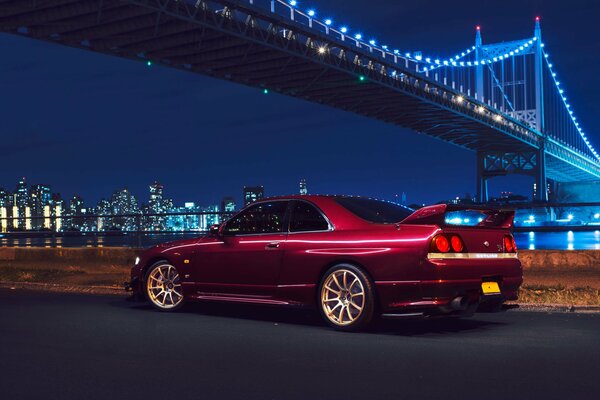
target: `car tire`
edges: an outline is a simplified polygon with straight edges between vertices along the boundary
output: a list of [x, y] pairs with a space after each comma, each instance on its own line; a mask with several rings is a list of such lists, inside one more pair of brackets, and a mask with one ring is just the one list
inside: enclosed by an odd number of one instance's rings
[[352, 264], [337, 264], [326, 271], [319, 285], [318, 296], [318, 307], [323, 318], [328, 325], [337, 330], [346, 331], [357, 331], [365, 329], [372, 321], [375, 309], [374, 287], [368, 276], [359, 268]]
[[155, 309], [162, 311], [174, 311], [179, 309], [184, 305], [185, 301], [183, 294], [180, 276], [178, 271], [175, 266], [164, 260], [155, 263], [149, 267], [145, 275], [144, 284], [144, 291], [146, 297]]

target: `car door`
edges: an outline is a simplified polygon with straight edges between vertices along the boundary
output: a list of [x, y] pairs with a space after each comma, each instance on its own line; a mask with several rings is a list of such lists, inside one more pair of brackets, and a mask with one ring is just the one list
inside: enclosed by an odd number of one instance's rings
[[297, 285], [310, 284], [316, 284], [324, 266], [328, 265], [336, 256], [335, 249], [340, 246], [335, 243], [335, 233], [331, 224], [323, 212], [310, 202], [301, 200], [295, 200], [290, 207], [291, 213], [288, 238], [286, 242], [285, 252], [281, 274], [278, 283], [284, 290], [288, 289], [295, 290]]
[[220, 231], [218, 243], [210, 247], [210, 251], [199, 253], [197, 258], [196, 279], [198, 291], [222, 295], [236, 295], [266, 297], [273, 296], [281, 266], [283, 253], [287, 234], [288, 206], [289, 201], [281, 200], [279, 201], [261, 202], [251, 206], [225, 223]]

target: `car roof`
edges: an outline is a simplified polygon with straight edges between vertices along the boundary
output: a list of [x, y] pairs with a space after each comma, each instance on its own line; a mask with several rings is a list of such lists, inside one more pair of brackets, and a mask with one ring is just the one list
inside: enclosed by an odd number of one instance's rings
[[338, 198], [358, 198], [375, 200], [384, 202], [388, 201], [364, 196], [338, 195], [316, 195], [318, 194], [304, 195], [296, 194], [292, 195], [277, 196], [261, 199], [250, 204], [264, 203], [262, 202], [289, 200], [304, 200], [310, 202], [321, 210], [336, 228], [349, 229], [368, 228], [376, 225], [365, 220], [359, 217], [335, 201]]
[[387, 201], [379, 199], [365, 196], [351, 195], [329, 194], [309, 194], [305, 195], [297, 194], [287, 195], [274, 196], [261, 199], [256, 201], [257, 202], [276, 200], [298, 199], [305, 200], [331, 199], [340, 198], [359, 198], [376, 200], [383, 201]]

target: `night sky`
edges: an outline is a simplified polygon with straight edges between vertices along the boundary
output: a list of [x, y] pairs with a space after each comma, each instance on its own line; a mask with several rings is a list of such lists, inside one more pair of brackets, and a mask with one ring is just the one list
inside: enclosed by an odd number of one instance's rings
[[[243, 185], [264, 185], [267, 195], [297, 193], [299, 179], [306, 178], [310, 193], [360, 194], [390, 199], [396, 194], [406, 191], [409, 203], [429, 203], [475, 192], [475, 154], [432, 138], [342, 111], [275, 94], [264, 95], [261, 91], [208, 77], [122, 59], [0, 33], [0, 163], [0, 186], [13, 191], [19, 177], [26, 176], [29, 183], [46, 183], [65, 197], [78, 193], [91, 205], [119, 188], [127, 187], [142, 201], [148, 200], [147, 185], [158, 179], [178, 205], [191, 200], [203, 205], [216, 204], [225, 195], [234, 195], [240, 202]], [[484, 43], [533, 37], [534, 16], [541, 15], [543, 38], [572, 106], [596, 149], [600, 148], [599, 96], [600, 36], [597, 31], [600, 3], [596, 1], [448, 1], [317, 0], [301, 2], [301, 8], [315, 7], [318, 13], [393, 48], [445, 57], [474, 44], [475, 25], [481, 24]], [[503, 189], [531, 195], [531, 178], [513, 176], [490, 181], [490, 195], [497, 195]]]

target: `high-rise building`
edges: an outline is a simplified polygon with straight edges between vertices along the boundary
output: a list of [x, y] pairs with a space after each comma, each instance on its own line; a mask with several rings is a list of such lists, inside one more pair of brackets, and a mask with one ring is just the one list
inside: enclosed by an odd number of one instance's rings
[[29, 198], [29, 192], [26, 181], [24, 176], [18, 183], [17, 187], [15, 191], [15, 204], [20, 210], [24, 210], [27, 205]]
[[10, 193], [2, 188], [0, 188], [0, 232], [4, 233], [8, 231], [9, 222], [10, 222], [9, 218], [10, 212], [12, 209], [12, 197]]
[[222, 216], [221, 221], [222, 222], [227, 219], [228, 219], [230, 215], [235, 212], [236, 206], [235, 200], [232, 196], [227, 196], [222, 199], [220, 211], [226, 213], [230, 213], [230, 214], [226, 214]]
[[0, 207], [7, 207], [12, 205], [12, 197], [10, 193], [11, 192], [9, 192], [2, 188], [0, 188]]
[[112, 224], [112, 219], [107, 216], [111, 214], [111, 206], [109, 201], [103, 198], [97, 203], [96, 210], [96, 214], [98, 215], [97, 220], [97, 231], [104, 231], [111, 230]]
[[66, 215], [69, 217], [64, 219], [64, 225], [65, 229], [69, 230], [80, 231], [88, 231], [89, 225], [86, 220], [85, 215], [87, 211], [83, 198], [76, 194], [74, 194], [69, 201], [68, 205], [68, 209]]
[[69, 203], [69, 211], [71, 215], [78, 216], [83, 215], [86, 211], [86, 210], [83, 198], [76, 194], [74, 194], [71, 199]]
[[202, 211], [206, 214], [203, 214], [200, 223], [199, 229], [202, 231], [208, 231], [211, 225], [218, 224], [220, 221], [218, 213], [219, 209], [218, 205], [213, 205], [206, 207]]
[[22, 177], [18, 184], [13, 195], [13, 204], [17, 212], [12, 215], [16, 217], [19, 216], [20, 218], [13, 221], [17, 224], [15, 227], [25, 228], [25, 220], [22, 218], [27, 215], [26, 209], [28, 205], [29, 199], [29, 192], [26, 181], [26, 177]]
[[155, 181], [154, 183], [149, 186], [150, 196], [150, 198], [149, 203], [150, 207], [155, 209], [159, 206], [162, 201], [163, 197], [164, 186], [158, 182]]
[[62, 231], [64, 224], [64, 219], [62, 218], [65, 211], [65, 203], [60, 194], [56, 193], [52, 194], [50, 209], [50, 214], [52, 218], [51, 225], [51, 229], [57, 231]]
[[[172, 204], [170, 201], [165, 201], [163, 196], [164, 186], [158, 182], [155, 182], [149, 186], [150, 195], [147, 212], [150, 214], [164, 214], [171, 208]], [[158, 215], [151, 215], [147, 220], [146, 226], [144, 228], [145, 230], [158, 231], [166, 230], [166, 220], [164, 216]]]
[[308, 193], [306, 180], [305, 179], [301, 179], [299, 185], [299, 194], [302, 195], [307, 195]]
[[165, 229], [171, 231], [200, 231], [201, 221], [205, 217], [201, 214], [203, 210], [193, 202], [185, 202], [183, 207], [172, 207], [169, 211], [176, 215], [169, 215], [165, 220]]
[[135, 231], [139, 229], [140, 218], [138, 216], [141, 212], [136, 198], [129, 192], [127, 188], [113, 192], [110, 202], [111, 214], [120, 216], [113, 218], [113, 228], [124, 231]]
[[253, 202], [264, 198], [264, 187], [262, 186], [244, 186], [243, 192], [244, 204], [247, 205]]
[[31, 187], [29, 195], [30, 196], [28, 204], [31, 211], [32, 221], [32, 228], [35, 229], [50, 229], [50, 208], [52, 201], [51, 187], [44, 185], [38, 184]]

